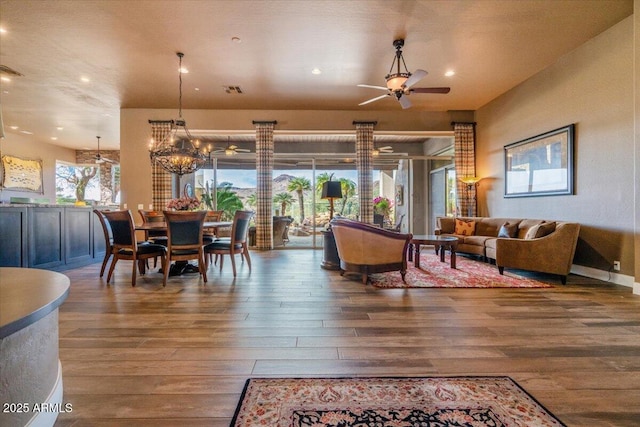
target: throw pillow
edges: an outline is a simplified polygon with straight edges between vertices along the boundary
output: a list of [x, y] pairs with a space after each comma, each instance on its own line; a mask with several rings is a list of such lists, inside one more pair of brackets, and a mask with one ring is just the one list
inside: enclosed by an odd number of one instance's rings
[[529, 228], [526, 233], [524, 237], [526, 240], [534, 239], [539, 228], [541, 224], [537, 224]]
[[542, 223], [531, 227], [527, 232], [524, 239], [531, 239], [543, 237], [555, 231], [556, 224], [554, 221], [549, 223]]
[[540, 225], [537, 232], [535, 237], [538, 238], [543, 237], [550, 234], [555, 231], [556, 227], [556, 223], [554, 222], [547, 222], [540, 224]]
[[498, 237], [507, 238], [514, 238], [517, 234], [518, 228], [518, 224], [510, 224], [506, 221], [500, 228], [498, 233]]
[[475, 231], [475, 227], [476, 225], [475, 221], [469, 220], [465, 220], [455, 219], [455, 234], [460, 235], [466, 236], [470, 236], [474, 235]]

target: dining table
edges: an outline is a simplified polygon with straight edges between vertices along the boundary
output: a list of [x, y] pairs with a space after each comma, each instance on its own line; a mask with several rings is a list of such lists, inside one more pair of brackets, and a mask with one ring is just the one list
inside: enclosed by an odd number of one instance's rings
[[[199, 271], [197, 266], [192, 265], [185, 261], [176, 261], [172, 266], [169, 275], [172, 276], [176, 276], [188, 273], [195, 273]], [[136, 225], [135, 227], [136, 231], [167, 231], [167, 226], [166, 222], [148, 222]], [[217, 235], [217, 229], [224, 228], [228, 228], [233, 226], [233, 221], [205, 221], [203, 224], [203, 229], [211, 229], [216, 230]]]
[[[167, 226], [166, 222], [146, 222], [148, 223], [137, 224], [134, 228], [138, 231], [167, 231]], [[232, 227], [233, 223], [232, 221], [205, 221], [203, 225], [203, 229], [212, 229], [225, 228]]]

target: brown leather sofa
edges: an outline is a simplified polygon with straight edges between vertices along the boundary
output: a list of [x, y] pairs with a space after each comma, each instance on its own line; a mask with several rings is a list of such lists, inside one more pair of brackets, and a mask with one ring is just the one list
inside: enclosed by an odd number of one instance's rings
[[[470, 217], [457, 217], [461, 220], [473, 221], [475, 225], [475, 232], [469, 236], [455, 234], [455, 219], [450, 217], [438, 217], [435, 234], [456, 236], [460, 239], [456, 251], [482, 256], [485, 259], [494, 260], [502, 275], [505, 268], [510, 268], [534, 271], [559, 275], [563, 284], [567, 283], [566, 278], [570, 271], [575, 253], [580, 227], [578, 223], [532, 219], [504, 218]], [[533, 237], [528, 235], [531, 229], [542, 224], [552, 225], [553, 231], [546, 235], [539, 237]], [[507, 223], [513, 227], [514, 233], [513, 237], [498, 237], [501, 227]]]
[[368, 274], [399, 270], [404, 282], [407, 268], [407, 262], [406, 258], [408, 245], [412, 238], [412, 234], [405, 234], [383, 229], [378, 226], [342, 218], [334, 218], [330, 224], [335, 239], [340, 261], [341, 274], [348, 272], [360, 273], [362, 277], [362, 283], [367, 284]]

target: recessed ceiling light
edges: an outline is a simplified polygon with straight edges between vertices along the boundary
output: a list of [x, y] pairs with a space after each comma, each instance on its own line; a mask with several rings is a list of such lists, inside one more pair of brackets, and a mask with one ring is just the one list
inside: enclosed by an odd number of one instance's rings
[[197, 87], [193, 89], [196, 91], [200, 91], [200, 88]]
[[313, 68], [311, 71], [311, 73], [315, 75], [319, 75], [322, 74], [322, 70], [318, 68]]
[[231, 38], [231, 41], [235, 43], [241, 43], [241, 39], [238, 37], [235, 36]]
[[449, 70], [445, 72], [445, 76], [450, 77], [455, 75], [455, 71], [451, 70]]
[[15, 130], [19, 129], [19, 127], [14, 125], [9, 127], [11, 128], [9, 129]]
[[33, 132], [28, 131], [24, 130], [22, 130], [19, 132], [25, 134], [29, 135], [33, 135]]
[[59, 138], [54, 136], [50, 138], [52, 139], [50, 140], [54, 140], [54, 141], [58, 139]]
[[64, 127], [60, 126], [56, 128], [59, 132], [60, 131], [64, 130]]
[[81, 76], [80, 79], [82, 82], [86, 83], [90, 82], [90, 79], [89, 78], [85, 76]]
[[0, 27], [0, 33], [4, 34], [8, 32], [7, 31], [5, 28]]
[[3, 76], [1, 78], [0, 76], [0, 80], [4, 81], [5, 82], [11, 82], [11, 79], [9, 77]]

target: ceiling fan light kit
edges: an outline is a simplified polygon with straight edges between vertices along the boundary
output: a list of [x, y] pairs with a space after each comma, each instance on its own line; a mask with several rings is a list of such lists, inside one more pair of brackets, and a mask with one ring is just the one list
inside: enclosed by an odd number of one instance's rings
[[205, 147], [200, 147], [200, 142], [192, 137], [182, 116], [182, 77], [183, 69], [182, 64], [183, 52], [176, 52], [179, 59], [179, 118], [176, 120], [171, 120], [171, 129], [163, 140], [158, 142], [152, 140], [149, 148], [151, 163], [156, 163], [169, 172], [180, 176], [192, 173], [204, 166], [209, 158], [210, 151]]
[[404, 39], [398, 39], [393, 42], [396, 52], [388, 74], [385, 77], [386, 83], [386, 87], [360, 84], [359, 87], [378, 89], [387, 91], [389, 93], [367, 100], [358, 105], [365, 105], [371, 103], [389, 96], [393, 96], [399, 102], [403, 109], [409, 108], [411, 103], [407, 96], [414, 92], [417, 93], [435, 93], [444, 94], [449, 93], [450, 88], [446, 87], [434, 88], [411, 88], [428, 74], [426, 71], [419, 69], [412, 73], [408, 71], [402, 52], [402, 48], [404, 45]]

